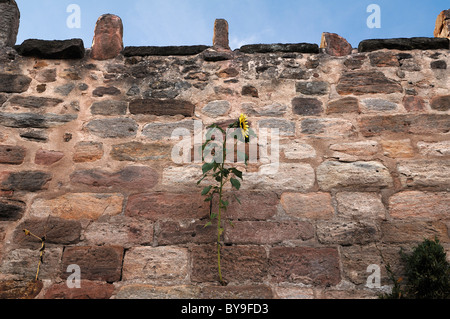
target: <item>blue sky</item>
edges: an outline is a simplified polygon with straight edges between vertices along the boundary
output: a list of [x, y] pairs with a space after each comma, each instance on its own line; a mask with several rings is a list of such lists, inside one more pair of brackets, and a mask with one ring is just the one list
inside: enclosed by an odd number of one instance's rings
[[[17, 0], [21, 14], [21, 21], [17, 43], [22, 43], [25, 39], [34, 38], [50, 40], [57, 39], [82, 38], [87, 48], [91, 46], [95, 24], [99, 16], [106, 13], [116, 14], [122, 18], [124, 26], [124, 46], [152, 46], [212, 44], [214, 20], [218, 18], [225, 18], [230, 24], [230, 45], [234, 50], [245, 44], [268, 43], [297, 43], [304, 42], [320, 44], [322, 31], [337, 33], [345, 38], [356, 48], [363, 39], [426, 36], [432, 38], [436, 18], [441, 11], [450, 8], [450, 0], [308, 0], [127, 0]], [[371, 4], [378, 4], [381, 9], [381, 28], [369, 29], [366, 22], [371, 13], [367, 13], [367, 7]], [[77, 4], [81, 10], [81, 28], [69, 28], [66, 22], [71, 13], [67, 13], [67, 7], [71, 4]]]

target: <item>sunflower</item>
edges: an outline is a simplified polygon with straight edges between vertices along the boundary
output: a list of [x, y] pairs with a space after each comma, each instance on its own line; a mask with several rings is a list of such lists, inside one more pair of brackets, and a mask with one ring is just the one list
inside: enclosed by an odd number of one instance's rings
[[249, 137], [249, 126], [248, 122], [247, 117], [245, 114], [241, 114], [240, 118], [239, 119], [239, 127], [241, 128], [243, 135], [246, 139]]

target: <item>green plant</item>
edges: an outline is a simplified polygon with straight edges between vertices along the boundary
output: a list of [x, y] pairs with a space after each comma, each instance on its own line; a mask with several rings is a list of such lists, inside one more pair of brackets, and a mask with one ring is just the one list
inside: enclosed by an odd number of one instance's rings
[[402, 250], [400, 251], [401, 259], [405, 266], [405, 281], [401, 277], [397, 279], [389, 264], [386, 262], [386, 269], [390, 279], [394, 284], [393, 288], [391, 293], [380, 296], [383, 299], [450, 299], [450, 265], [446, 258], [446, 254], [444, 249], [436, 237], [434, 241], [426, 239], [420, 244], [414, 248], [409, 255]]
[[412, 254], [406, 254], [402, 252], [402, 258], [406, 265], [405, 273], [407, 278], [407, 291], [409, 298], [422, 299], [445, 299], [450, 298], [450, 265], [446, 258], [446, 254], [444, 249], [437, 238], [434, 240], [425, 240], [413, 250]]
[[[226, 284], [223, 279], [221, 265], [221, 247], [222, 237], [224, 230], [222, 222], [222, 215], [229, 205], [229, 201], [224, 199], [224, 188], [228, 181], [234, 189], [239, 190], [243, 179], [243, 173], [235, 167], [225, 167], [225, 163], [227, 158], [227, 151], [232, 151], [233, 161], [235, 147], [238, 142], [244, 143], [248, 143], [251, 136], [255, 136], [249, 127], [246, 116], [242, 114], [239, 119], [227, 127], [231, 130], [226, 131], [216, 124], [209, 126], [206, 136], [206, 140], [201, 149], [202, 155], [202, 159], [206, 162], [202, 167], [203, 176], [197, 183], [198, 185], [209, 176], [214, 180], [215, 184], [204, 187], [201, 194], [206, 197], [205, 202], [209, 202], [211, 207], [210, 216], [210, 220], [204, 227], [212, 226], [214, 220], [217, 220], [217, 260], [219, 281], [222, 285]], [[215, 195], [218, 195], [218, 211], [214, 213], [212, 208]], [[247, 154], [238, 151], [237, 156], [244, 159], [245, 166], [247, 164], [248, 158]], [[206, 161], [204, 154], [213, 154], [212, 161]], [[232, 138], [232, 150], [229, 150], [228, 140]], [[240, 199], [234, 194], [234, 195], [240, 205]], [[222, 135], [223, 140], [217, 135]]]

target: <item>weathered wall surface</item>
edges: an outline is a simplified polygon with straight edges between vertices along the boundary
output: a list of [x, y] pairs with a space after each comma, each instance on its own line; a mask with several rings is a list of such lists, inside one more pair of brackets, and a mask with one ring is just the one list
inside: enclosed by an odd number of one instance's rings
[[[259, 46], [244, 48], [235, 52], [197, 48], [200, 53], [187, 56], [170, 55], [184, 48], [170, 48], [172, 52], [141, 56], [137, 49], [127, 51], [113, 59], [92, 60], [89, 51], [80, 59], [47, 59], [19, 55], [13, 49], [2, 49], [0, 68], [0, 275], [3, 289], [22, 287], [34, 278], [39, 257], [40, 242], [24, 235], [24, 227], [39, 236], [46, 235], [47, 243], [39, 278], [44, 282], [37, 298], [73, 298], [84, 296], [95, 298], [197, 298], [238, 296], [244, 298], [375, 298], [382, 290], [366, 288], [368, 265], [380, 265], [383, 287], [390, 284], [384, 267], [388, 261], [398, 271], [400, 248], [408, 249], [424, 239], [438, 237], [449, 252], [450, 202], [450, 106], [449, 49], [353, 51], [350, 55], [337, 57], [322, 53], [300, 53], [310, 49], [272, 46], [265, 54]], [[241, 206], [230, 196], [230, 206], [226, 216], [233, 221], [234, 227], [227, 226], [224, 233], [223, 274], [229, 286], [219, 287], [217, 280], [214, 228], [203, 228], [209, 217], [209, 205], [205, 204], [196, 183], [201, 176], [201, 163], [175, 164], [170, 156], [176, 142], [170, 138], [174, 128], [181, 127], [194, 131], [193, 120], [201, 120], [205, 125], [237, 119], [242, 112], [247, 114], [253, 128], [280, 128], [280, 165], [277, 174], [257, 174], [268, 164], [262, 160], [245, 168], [243, 188], [238, 194], [242, 201]], [[81, 289], [69, 289], [66, 284], [68, 265], [80, 265], [82, 281]]]

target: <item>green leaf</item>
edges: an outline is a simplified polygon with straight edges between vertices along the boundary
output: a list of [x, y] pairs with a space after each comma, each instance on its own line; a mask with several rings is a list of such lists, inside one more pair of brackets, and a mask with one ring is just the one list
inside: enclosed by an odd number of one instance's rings
[[222, 236], [222, 235], [224, 231], [224, 229], [223, 228], [219, 228], [218, 231], [218, 235], [221, 236]]
[[207, 176], [208, 175], [204, 175], [197, 183], [198, 186]]
[[206, 228], [212, 225], [212, 222], [210, 221], [206, 224], [205, 224], [204, 228]]
[[201, 194], [204, 196], [205, 195], [206, 195], [211, 191], [212, 187], [213, 186], [208, 186], [204, 188]]
[[243, 174], [242, 172], [235, 168], [232, 168], [230, 169], [231, 171], [234, 175], [242, 180], [243, 180]]
[[229, 207], [229, 203], [228, 201], [220, 200], [221, 207], [224, 207], [222, 208], [227, 209], [228, 205]]
[[214, 168], [215, 162], [210, 162], [212, 163], [205, 163], [202, 167], [203, 174], [205, 174]]
[[230, 181], [233, 187], [237, 189], [238, 190], [239, 190], [241, 186], [241, 182], [240, 184], [239, 180], [232, 178], [231, 177]]

